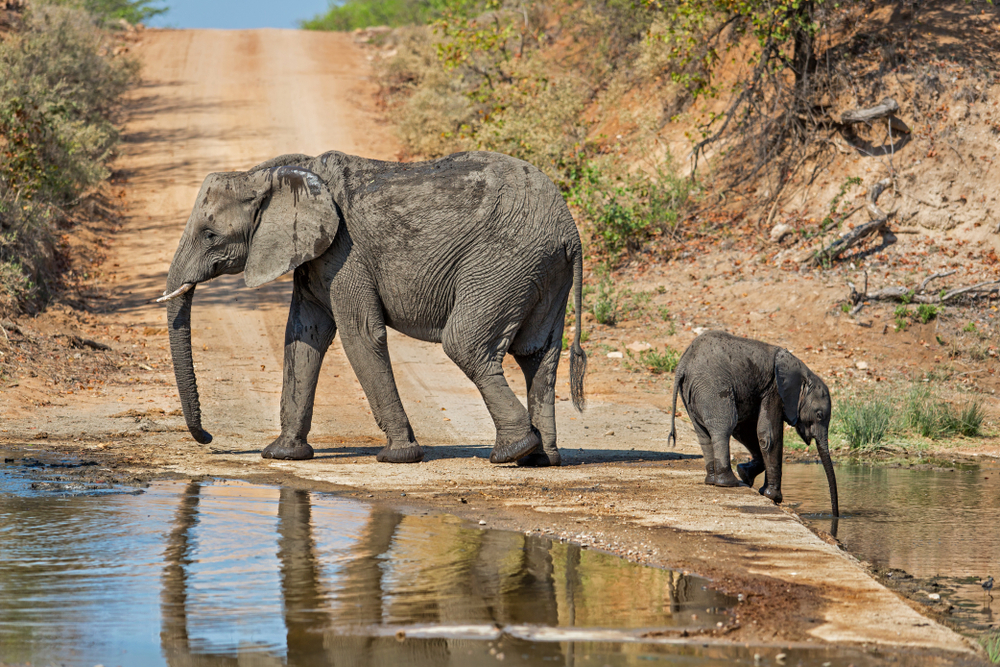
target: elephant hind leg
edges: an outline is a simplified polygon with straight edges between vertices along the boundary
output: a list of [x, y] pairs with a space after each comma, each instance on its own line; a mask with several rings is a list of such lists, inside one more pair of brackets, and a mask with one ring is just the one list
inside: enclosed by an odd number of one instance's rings
[[483, 326], [483, 316], [456, 305], [449, 321], [442, 333], [442, 345], [445, 352], [476, 385], [480, 392], [494, 422], [497, 432], [496, 440], [490, 459], [492, 463], [510, 463], [524, 457], [541, 444], [541, 437], [532, 427], [528, 412], [511, 390], [503, 374], [502, 362], [516, 329], [514, 325], [503, 328], [492, 325]]
[[541, 443], [532, 452], [517, 461], [519, 466], [545, 467], [561, 465], [561, 456], [556, 445], [555, 390], [556, 375], [561, 349], [561, 329], [553, 332], [547, 347], [527, 355], [514, 355], [524, 374], [528, 391], [528, 409], [532, 427], [540, 435]]
[[752, 456], [751, 460], [737, 465], [737, 473], [741, 481], [752, 488], [756, 477], [766, 470], [756, 430], [756, 423], [748, 426], [738, 427], [733, 436], [745, 446]]

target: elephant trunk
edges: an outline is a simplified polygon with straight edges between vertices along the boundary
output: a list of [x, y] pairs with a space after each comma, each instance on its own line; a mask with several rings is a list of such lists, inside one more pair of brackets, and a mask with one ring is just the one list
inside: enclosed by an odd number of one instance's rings
[[819, 455], [825, 470], [828, 482], [832, 507], [832, 512], [834, 517], [839, 517], [839, 506], [837, 486], [833, 465], [829, 450], [828, 433], [824, 428], [816, 439], [816, 444]]
[[[185, 419], [188, 427], [195, 440], [203, 445], [212, 442], [212, 436], [202, 428], [200, 405], [193, 363], [191, 343], [191, 321], [190, 317], [194, 291], [193, 286], [168, 302], [168, 330], [175, 377]], [[176, 291], [178, 286], [168, 279], [168, 291]]]

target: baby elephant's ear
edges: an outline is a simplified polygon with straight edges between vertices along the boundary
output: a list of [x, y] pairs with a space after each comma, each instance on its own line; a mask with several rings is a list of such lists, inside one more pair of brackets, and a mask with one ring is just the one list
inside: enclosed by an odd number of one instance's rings
[[806, 371], [805, 365], [798, 359], [786, 350], [782, 349], [777, 352], [774, 363], [775, 371], [775, 378], [779, 395], [782, 401], [785, 420], [794, 427], [799, 419], [798, 408]]
[[250, 185], [254, 192], [254, 225], [244, 275], [246, 286], [255, 287], [271, 281], [302, 264], [317, 257], [327, 250], [335, 238], [340, 221], [339, 211], [327, 186], [314, 172], [298, 166], [282, 166], [249, 173]]

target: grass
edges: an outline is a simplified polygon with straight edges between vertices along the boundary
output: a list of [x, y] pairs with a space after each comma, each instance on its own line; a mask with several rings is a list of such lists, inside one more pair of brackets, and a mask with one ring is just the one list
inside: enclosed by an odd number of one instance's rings
[[983, 434], [985, 412], [981, 400], [973, 399], [954, 406], [936, 396], [925, 383], [911, 388], [901, 399], [895, 399], [892, 390], [879, 393], [870, 392], [837, 399], [834, 414], [834, 422], [831, 428], [842, 436], [851, 451], [866, 452], [877, 451], [886, 447], [886, 440], [891, 437], [906, 439], [913, 436], [935, 440], [954, 437], [977, 437]]
[[994, 664], [1000, 664], [1000, 630], [995, 630], [980, 637], [978, 641], [985, 651], [990, 662]]
[[920, 435], [927, 438], [934, 439], [958, 435], [973, 437], [981, 435], [984, 413], [981, 402], [977, 400], [968, 401], [956, 410], [949, 404], [935, 397], [929, 388], [918, 387], [911, 390], [907, 398], [904, 415], [906, 425]]
[[662, 352], [658, 351], [654, 348], [634, 354], [630, 351], [626, 351], [630, 359], [639, 364], [642, 368], [653, 374], [671, 373], [675, 370], [680, 358], [680, 353], [667, 345]]
[[872, 395], [868, 395], [841, 403], [838, 410], [839, 426], [851, 450], [866, 450], [877, 449], [891, 430], [894, 410], [893, 405], [885, 398]]

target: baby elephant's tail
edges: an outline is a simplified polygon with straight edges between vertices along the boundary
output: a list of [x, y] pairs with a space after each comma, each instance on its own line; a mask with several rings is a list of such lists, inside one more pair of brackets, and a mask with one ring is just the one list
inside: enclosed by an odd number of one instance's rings
[[573, 341], [570, 352], [570, 375], [571, 395], [573, 404], [577, 411], [582, 412], [585, 406], [585, 402], [583, 381], [587, 365], [587, 356], [581, 346], [582, 320], [583, 307], [582, 266], [582, 250], [578, 246], [574, 255], [574, 271], [573, 275], [574, 285], [574, 305], [576, 316], [576, 324]]
[[668, 443], [672, 447], [676, 447], [676, 442], [675, 419], [678, 393], [684, 376], [683, 370], [677, 368], [673, 389], [673, 397], [671, 415], [671, 429], [668, 438]]

